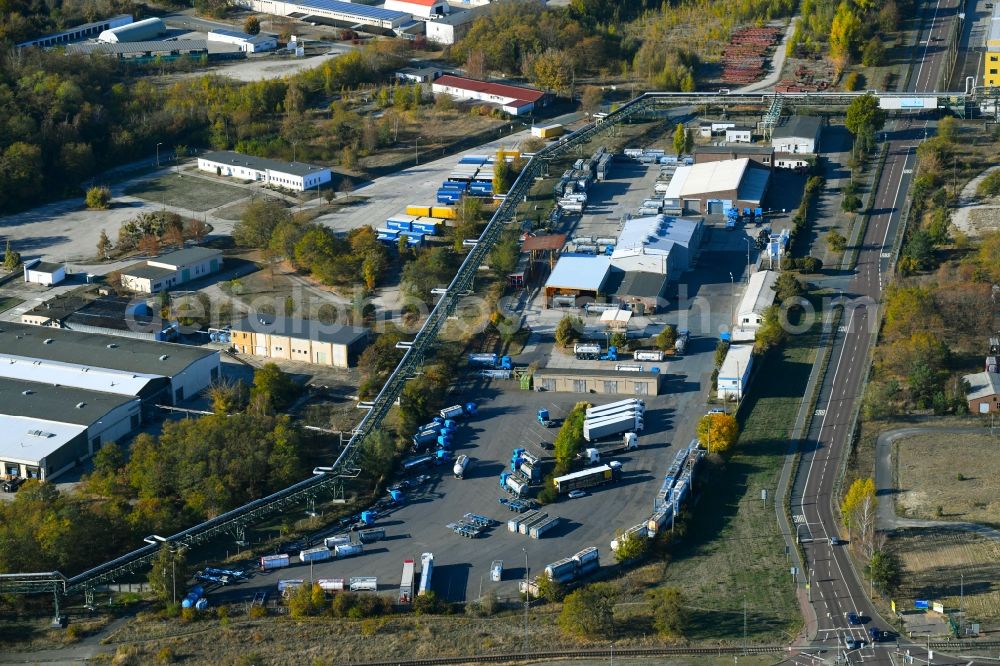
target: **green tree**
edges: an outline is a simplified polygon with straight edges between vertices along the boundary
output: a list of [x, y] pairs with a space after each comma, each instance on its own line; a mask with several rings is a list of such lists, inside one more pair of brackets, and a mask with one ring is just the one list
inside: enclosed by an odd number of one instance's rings
[[782, 325], [780, 314], [780, 307], [777, 305], [773, 305], [765, 309], [762, 319], [762, 323], [755, 334], [754, 349], [755, 353], [763, 354], [780, 346], [784, 342], [787, 337], [787, 332]]
[[849, 132], [855, 137], [855, 141], [860, 149], [867, 152], [874, 146], [875, 134], [883, 128], [886, 117], [885, 111], [880, 108], [877, 97], [869, 93], [852, 100], [848, 107], [845, 120], [845, 125]]
[[581, 109], [586, 112], [591, 114], [600, 110], [603, 99], [603, 93], [600, 87], [595, 85], [589, 85], [584, 87], [581, 96]]
[[875, 499], [876, 493], [874, 479], [870, 478], [855, 479], [849, 488], [841, 504], [841, 513], [845, 523], [849, 528], [852, 523], [852, 518], [857, 510], [865, 502], [866, 498], [871, 499]]
[[520, 254], [519, 232], [515, 229], [509, 228], [503, 231], [501, 237], [490, 253], [489, 264], [497, 276], [506, 279], [506, 276], [514, 272], [517, 267]]
[[730, 342], [721, 339], [717, 344], [714, 356], [714, 364], [717, 369], [721, 367], [730, 348]]
[[937, 136], [949, 143], [954, 143], [958, 135], [958, 124], [954, 116], [945, 116], [938, 121], [937, 130]]
[[711, 453], [726, 454], [733, 446], [739, 437], [739, 426], [735, 417], [731, 415], [722, 413], [714, 413], [703, 416], [699, 421], [697, 428], [697, 436], [700, 445]]
[[1000, 170], [994, 170], [984, 177], [977, 186], [976, 193], [978, 197], [985, 198], [1000, 195]]
[[677, 334], [676, 328], [673, 325], [667, 324], [655, 338], [655, 343], [658, 348], [663, 351], [673, 350], [676, 342]]
[[573, 79], [573, 63], [566, 52], [555, 48], [550, 48], [534, 57], [531, 68], [532, 77], [535, 84], [544, 89], [553, 91], [561, 95], [566, 95], [570, 93]]
[[606, 584], [591, 584], [574, 591], [565, 598], [562, 609], [557, 621], [561, 630], [566, 634], [583, 638], [591, 638], [604, 637], [613, 631], [614, 622], [613, 611], [614, 603], [612, 590]]
[[675, 128], [673, 139], [673, 148], [675, 153], [679, 155], [683, 154], [688, 141], [685, 127], [683, 123], [678, 123]]
[[260, 248], [268, 246], [274, 231], [280, 224], [291, 222], [291, 214], [281, 203], [269, 199], [259, 198], [249, 203], [233, 229], [233, 239], [239, 246]]
[[251, 15], [244, 20], [243, 27], [243, 32], [250, 35], [259, 35], [261, 28], [260, 20], [256, 15]]
[[18, 251], [12, 250], [11, 241], [7, 239], [5, 250], [3, 264], [3, 268], [8, 271], [14, 271], [21, 263], [21, 256]]
[[266, 363], [254, 372], [253, 386], [250, 393], [250, 401], [261, 400], [271, 411], [280, 411], [286, 408], [296, 399], [301, 392], [301, 387], [292, 380], [290, 375], [286, 374], [275, 363]]
[[85, 203], [88, 209], [107, 210], [110, 206], [111, 198], [112, 198], [110, 189], [105, 186], [94, 186], [87, 190], [85, 198]]
[[617, 563], [626, 563], [640, 560], [646, 557], [650, 549], [650, 539], [644, 536], [638, 535], [632, 535], [626, 536], [625, 530], [616, 530], [617, 549], [613, 552]]
[[583, 427], [586, 410], [591, 405], [585, 402], [581, 402], [576, 404], [566, 417], [562, 424], [553, 444], [553, 453], [556, 463], [556, 474], [565, 474], [570, 470], [577, 455], [582, 449], [585, 441], [583, 435]]
[[113, 246], [105, 230], [102, 228], [97, 246], [98, 256], [103, 259], [108, 259]]
[[153, 593], [162, 602], [173, 602], [180, 599], [186, 594], [184, 590], [185, 582], [190, 576], [185, 555], [182, 549], [176, 548], [169, 544], [163, 544], [152, 563], [148, 576], [148, 582]]
[[300, 619], [314, 614], [317, 609], [314, 600], [313, 590], [317, 588], [322, 596], [322, 590], [317, 583], [310, 584], [306, 583], [295, 587], [289, 594], [287, 600], [287, 604], [290, 616], [295, 619]]
[[848, 64], [862, 32], [862, 24], [861, 20], [854, 11], [852, 4], [847, 0], [843, 0], [839, 5], [833, 18], [829, 35], [829, 57], [835, 68], [836, 73], [840, 73]]
[[499, 152], [493, 165], [493, 177], [492, 181], [493, 187], [493, 192], [497, 194], [506, 194], [509, 190], [513, 182], [515, 176], [509, 162]]
[[583, 321], [578, 317], [567, 314], [562, 317], [555, 331], [555, 340], [558, 345], [565, 347], [570, 345], [580, 338], [580, 333], [583, 328]]
[[847, 239], [835, 229], [831, 229], [826, 236], [827, 245], [830, 251], [839, 253], [844, 251], [846, 249]]
[[215, 380], [205, 391], [211, 402], [212, 411], [216, 414], [227, 415], [238, 411], [246, 405], [248, 395], [245, 384], [238, 380], [232, 381], [226, 378]]
[[864, 66], [869, 67], [877, 67], [883, 64], [885, 52], [881, 39], [875, 34], [867, 43], [862, 53], [862, 57], [861, 61]]
[[411, 297], [423, 300], [429, 303], [433, 300], [431, 290], [449, 284], [454, 274], [454, 254], [444, 247], [431, 247], [419, 251], [415, 259], [404, 266], [401, 277], [401, 285], [404, 293]]
[[690, 617], [686, 607], [686, 600], [680, 589], [675, 587], [669, 587], [649, 591], [647, 595], [652, 611], [653, 625], [659, 634], [665, 638], [678, 639], [683, 637], [689, 623]]
[[776, 279], [773, 288], [775, 292], [776, 300], [779, 304], [784, 303], [790, 299], [799, 299], [804, 295], [805, 290], [801, 282], [793, 273], [782, 271]]
[[565, 585], [553, 580], [543, 573], [542, 575], [538, 576], [537, 581], [540, 596], [549, 602], [558, 603], [565, 599], [567, 592]]
[[878, 548], [872, 555], [866, 568], [876, 590], [883, 594], [888, 594], [894, 591], [898, 586], [902, 576], [902, 566], [897, 556], [893, 553]]
[[862, 205], [862, 201], [858, 195], [854, 193], [846, 193], [842, 199], [841, 204], [842, 210], [849, 213], [857, 211]]

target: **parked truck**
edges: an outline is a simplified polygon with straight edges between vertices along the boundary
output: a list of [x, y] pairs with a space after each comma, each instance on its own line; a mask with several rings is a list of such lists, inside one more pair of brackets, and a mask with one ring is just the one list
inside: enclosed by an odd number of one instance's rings
[[606, 458], [621, 453], [638, 449], [638, 436], [634, 433], [630, 432], [624, 434], [621, 440], [612, 441], [601, 443], [591, 447], [587, 447], [584, 451], [578, 454], [578, 458], [586, 460], [588, 464], [595, 464], [600, 462], [602, 456]]
[[424, 552], [421, 557], [421, 573], [419, 586], [417, 594], [420, 596], [426, 595], [431, 590], [434, 559], [433, 553]]
[[640, 414], [632, 413], [625, 413], [617, 415], [591, 420], [585, 420], [583, 428], [583, 435], [586, 441], [590, 442], [627, 432], [641, 432], [643, 428], [643, 419]]
[[555, 488], [559, 494], [565, 494], [577, 489], [585, 488], [619, 480], [621, 476], [622, 470], [621, 462], [613, 461], [607, 464], [554, 478]]
[[614, 408], [604, 409], [591, 415], [586, 415], [585, 420], [594, 421], [624, 414], [633, 414], [642, 417], [644, 414], [644, 409], [634, 405], [624, 405]]
[[644, 413], [645, 409], [645, 402], [640, 399], [632, 398], [592, 407], [587, 409], [585, 413], [586, 418], [594, 418], [603, 414], [617, 412], [623, 409], [630, 408], [640, 413]]
[[463, 454], [457, 458], [453, 467], [453, 474], [456, 479], [463, 479], [466, 471], [470, 463], [470, 459], [467, 455]]
[[501, 582], [502, 578], [503, 566], [503, 560], [494, 560], [491, 564], [490, 570], [491, 574], [490, 573], [492, 582]]
[[539, 424], [546, 428], [552, 427], [556, 422], [552, 419], [551, 420], [550, 414], [548, 409], [542, 408], [537, 411], [537, 420]]
[[494, 353], [477, 353], [468, 355], [468, 359], [471, 364], [489, 368], [511, 370], [513, 368], [512, 358], [508, 355], [499, 356]]
[[414, 570], [414, 561], [411, 559], [404, 560], [398, 600], [402, 604], [408, 604], [412, 602], [413, 596]]
[[633, 354], [634, 361], [644, 361], [661, 362], [664, 358], [664, 354], [662, 350], [636, 350]]
[[599, 359], [602, 353], [601, 345], [596, 343], [574, 343], [574, 353], [578, 359], [585, 360], [595, 360]]
[[499, 482], [500, 488], [517, 497], [520, 497], [526, 494], [529, 485], [527, 481], [519, 478], [510, 472], [504, 472], [500, 475]]

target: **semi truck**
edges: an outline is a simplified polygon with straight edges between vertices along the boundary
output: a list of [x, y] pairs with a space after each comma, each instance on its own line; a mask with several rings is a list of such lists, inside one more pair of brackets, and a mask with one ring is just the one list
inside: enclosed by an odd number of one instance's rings
[[544, 572], [547, 577], [554, 582], [559, 583], [563, 583], [571, 581], [577, 577], [578, 562], [572, 558], [564, 558], [546, 566]]
[[456, 479], [463, 479], [466, 471], [470, 463], [470, 459], [467, 455], [463, 454], [457, 458], [453, 467], [453, 474]]
[[599, 359], [602, 353], [601, 345], [596, 343], [574, 343], [574, 353], [577, 359], [586, 360], [595, 360]]
[[607, 457], [620, 453], [638, 449], [638, 436], [634, 433], [629, 432], [624, 434], [621, 440], [602, 443], [586, 448], [582, 453], [578, 454], [578, 458], [586, 460], [588, 464], [595, 464], [600, 462], [602, 456]]
[[537, 420], [539, 424], [546, 428], [552, 427], [556, 422], [552, 419], [551, 420], [550, 414], [548, 409], [542, 408], [537, 411]]
[[421, 575], [417, 595], [420, 596], [426, 595], [431, 589], [434, 560], [434, 554], [425, 552], [421, 556]]
[[595, 418], [601, 414], [617, 412], [626, 408], [631, 408], [640, 413], [644, 413], [645, 409], [645, 402], [640, 399], [632, 398], [592, 407], [587, 409], [585, 413], [585, 418]]
[[522, 496], [527, 492], [529, 485], [527, 481], [519, 478], [509, 472], [503, 472], [499, 478], [499, 486], [505, 491], [518, 497]]
[[578, 565], [578, 576], [586, 575], [599, 568], [599, 552], [597, 548], [593, 546], [584, 549], [575, 554], [572, 558]]
[[407, 604], [412, 602], [413, 594], [414, 570], [414, 561], [411, 559], [404, 560], [398, 600], [400, 604]]
[[577, 489], [581, 489], [619, 480], [621, 476], [622, 470], [621, 462], [613, 461], [607, 464], [554, 478], [555, 488], [559, 494], [565, 494]]
[[627, 432], [641, 432], [643, 428], [643, 420], [642, 415], [635, 413], [625, 413], [623, 414], [592, 420], [585, 420], [583, 427], [583, 435], [585, 440], [589, 442]]
[[469, 363], [475, 365], [488, 368], [509, 370], [513, 369], [512, 357], [508, 355], [499, 356], [494, 353], [475, 353], [468, 355]]
[[604, 410], [585, 417], [585, 420], [591, 422], [625, 414], [638, 415], [640, 418], [644, 416], [644, 409], [639, 409], [633, 406], [624, 405], [616, 408]]

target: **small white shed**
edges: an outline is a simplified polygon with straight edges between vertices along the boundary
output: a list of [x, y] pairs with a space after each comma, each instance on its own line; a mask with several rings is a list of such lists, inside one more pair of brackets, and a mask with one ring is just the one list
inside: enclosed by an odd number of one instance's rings
[[45, 262], [40, 259], [34, 259], [24, 263], [24, 281], [27, 283], [32, 283], [50, 286], [57, 285], [65, 279], [65, 265]]

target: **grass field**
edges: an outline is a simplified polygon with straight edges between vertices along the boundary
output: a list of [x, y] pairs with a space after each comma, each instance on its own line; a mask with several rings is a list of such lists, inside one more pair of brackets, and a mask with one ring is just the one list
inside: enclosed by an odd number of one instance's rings
[[894, 600], [911, 609], [913, 599], [925, 599], [943, 602], [946, 608], [960, 608], [960, 595], [964, 590], [964, 606], [967, 611], [969, 622], [980, 622], [995, 626], [1000, 620], [1000, 544], [973, 534], [930, 529], [900, 531], [891, 541], [892, 549], [899, 554], [904, 568], [901, 587]]
[[[644, 575], [650, 583], [682, 587], [694, 609], [694, 623], [688, 637], [692, 640], [737, 641], [743, 638], [743, 605], [746, 600], [749, 639], [761, 642], [787, 642], [797, 633], [801, 620], [774, 508], [777, 483], [788, 444], [788, 437], [801, 401], [815, 355], [817, 326], [810, 333], [792, 338], [782, 355], [769, 357], [753, 380], [753, 390], [744, 408], [746, 416], [736, 452], [722, 468], [715, 468], [698, 504], [693, 509], [689, 529], [667, 565], [649, 565], [633, 575]], [[766, 506], [760, 498], [763, 488], [770, 492]]]
[[896, 462], [897, 512], [902, 516], [914, 518], [962, 521], [1000, 525], [1000, 458], [995, 454], [1000, 439], [984, 434], [964, 434], [960, 436], [944, 434], [923, 434], [896, 441]]
[[0, 296], [0, 312], [4, 312], [24, 302], [23, 300], [15, 297], [4, 296]]
[[148, 180], [126, 188], [125, 193], [152, 203], [178, 207], [197, 212], [203, 212], [233, 202], [250, 194], [248, 190], [212, 181], [202, 177], [178, 174], [171, 172], [154, 179]]

